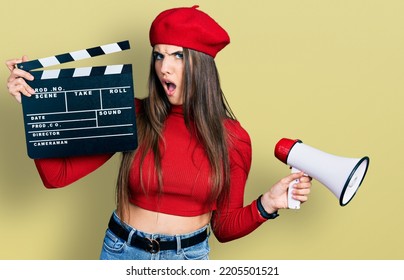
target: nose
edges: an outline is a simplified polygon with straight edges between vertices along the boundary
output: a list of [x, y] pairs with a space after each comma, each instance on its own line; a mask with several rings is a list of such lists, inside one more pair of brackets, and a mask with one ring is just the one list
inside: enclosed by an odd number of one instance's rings
[[172, 62], [170, 62], [170, 57], [167, 56], [165, 57], [161, 60], [161, 68], [160, 70], [162, 74], [168, 74], [172, 73]]

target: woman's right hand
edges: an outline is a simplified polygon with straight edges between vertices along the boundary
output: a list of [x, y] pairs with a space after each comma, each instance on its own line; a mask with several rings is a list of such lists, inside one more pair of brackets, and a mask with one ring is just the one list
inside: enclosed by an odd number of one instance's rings
[[7, 85], [9, 93], [21, 104], [21, 94], [30, 97], [35, 91], [27, 84], [25, 80], [33, 81], [34, 77], [31, 74], [23, 70], [16, 68], [16, 64], [27, 61], [28, 60], [26, 56], [24, 56], [20, 59], [12, 59], [5, 62], [7, 66], [10, 71], [10, 75], [7, 80]]

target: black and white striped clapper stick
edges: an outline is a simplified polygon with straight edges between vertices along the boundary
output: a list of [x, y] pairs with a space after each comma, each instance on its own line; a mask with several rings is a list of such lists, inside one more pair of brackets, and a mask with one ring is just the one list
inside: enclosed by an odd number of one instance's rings
[[89, 58], [112, 53], [119, 52], [125, 50], [130, 49], [130, 45], [128, 40], [124, 41], [95, 47], [67, 53], [57, 55], [39, 59], [25, 62], [17, 64], [17, 68], [22, 69], [26, 71], [53, 66], [69, 62], [76, 61]]
[[27, 150], [29, 157], [34, 158], [50, 158], [109, 153], [132, 150], [137, 147], [137, 139], [133, 79], [131, 64], [124, 64], [48, 70], [32, 70], [117, 52], [130, 49], [129, 40], [110, 44], [25, 62], [18, 64], [18, 68], [30, 72], [34, 77], [34, 81], [26, 81], [36, 92], [30, 97], [22, 96], [22, 102]]

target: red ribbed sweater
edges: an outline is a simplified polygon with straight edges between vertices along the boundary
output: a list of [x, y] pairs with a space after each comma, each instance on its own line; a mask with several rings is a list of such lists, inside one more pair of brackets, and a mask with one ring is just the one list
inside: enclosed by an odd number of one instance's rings
[[[256, 201], [244, 206], [244, 191], [251, 164], [251, 142], [248, 134], [236, 120], [225, 120], [225, 126], [231, 136], [228, 142], [229, 149], [231, 176], [231, 183], [229, 201], [223, 205], [207, 205], [208, 196], [209, 164], [203, 148], [196, 140], [186, 127], [181, 106], [173, 106], [165, 122], [163, 133], [164, 141], [160, 146], [162, 153], [162, 159], [163, 187], [162, 194], [158, 195], [157, 180], [153, 171], [153, 158], [151, 154], [146, 155], [142, 174], [146, 193], [140, 188], [139, 157], [135, 156], [129, 179], [130, 202], [144, 209], [180, 216], [194, 216], [213, 211], [212, 222], [214, 234], [220, 242], [225, 242], [245, 236], [266, 221], [258, 212]], [[75, 157], [47, 159], [36, 159], [35, 164], [46, 188], [58, 188], [66, 186], [87, 175], [102, 165], [111, 158], [113, 154], [82, 156]], [[136, 108], [141, 114], [141, 101], [136, 100]]]

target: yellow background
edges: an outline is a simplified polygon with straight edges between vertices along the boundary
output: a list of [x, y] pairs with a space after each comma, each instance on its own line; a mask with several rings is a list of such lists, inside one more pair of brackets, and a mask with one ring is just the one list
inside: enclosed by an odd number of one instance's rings
[[[232, 42], [216, 58], [224, 91], [237, 117], [249, 132], [253, 142], [253, 163], [245, 195], [247, 204], [289, 172], [288, 168], [274, 157], [273, 149], [280, 137], [299, 138], [305, 143], [329, 153], [347, 157], [369, 156], [371, 160], [367, 176], [353, 201], [345, 207], [340, 207], [336, 198], [321, 184], [314, 180], [310, 200], [298, 211], [282, 210], [278, 219], [268, 222], [247, 237], [223, 245], [211, 238], [211, 259], [404, 259], [404, 226], [402, 216], [404, 212], [403, 154], [404, 56], [404, 0], [340, 0], [182, 1], [91, 1], [85, 0], [59, 1], [3, 1], [0, 12], [1, 61], [26, 55], [34, 59], [128, 39], [132, 46], [132, 50], [62, 66], [69, 67], [133, 63], [136, 95], [145, 95], [150, 50], [148, 32], [150, 23], [159, 12], [167, 8], [198, 4], [227, 30]], [[0, 69], [0, 128], [0, 259], [97, 259], [108, 220], [114, 208], [114, 188], [119, 160], [118, 155], [94, 173], [64, 189], [45, 190], [32, 161], [27, 157], [21, 107], [7, 94], [6, 81], [9, 72], [3, 65]]]

